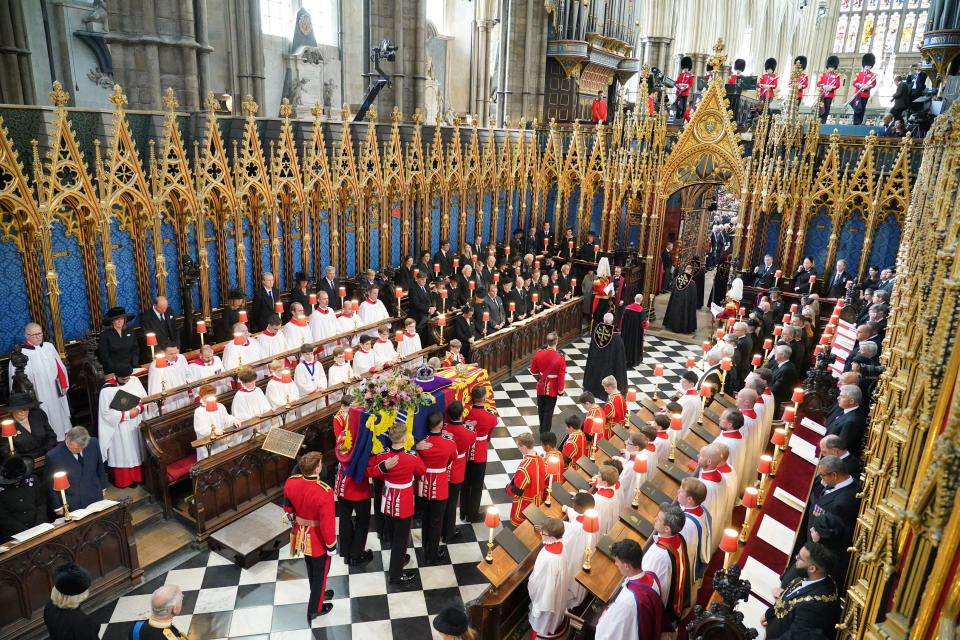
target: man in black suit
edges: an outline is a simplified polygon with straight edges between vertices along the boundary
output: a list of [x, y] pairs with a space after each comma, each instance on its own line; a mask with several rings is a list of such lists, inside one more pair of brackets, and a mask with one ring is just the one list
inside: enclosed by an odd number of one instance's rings
[[859, 455], [862, 450], [864, 436], [867, 425], [867, 417], [862, 407], [863, 401], [862, 394], [859, 386], [851, 384], [841, 386], [837, 404], [842, 411], [838, 413], [825, 425], [828, 435], [837, 435], [847, 444], [854, 455]]
[[[862, 464], [861, 460], [850, 452], [846, 443], [839, 435], [827, 435], [820, 440], [819, 447], [821, 457], [830, 456], [836, 456], [844, 463], [847, 473], [857, 481], [862, 471]], [[823, 486], [818, 477], [817, 482], [820, 486], [820, 490], [816, 492], [816, 497], [822, 494]]]
[[433, 263], [440, 265], [439, 273], [443, 276], [449, 276], [454, 274], [453, 261], [453, 256], [450, 250], [450, 241], [447, 239], [442, 239], [440, 246], [440, 250], [433, 255]]
[[288, 303], [299, 302], [302, 306], [306, 315], [312, 314], [313, 308], [309, 302], [309, 278], [306, 273], [300, 271], [295, 274], [295, 284], [289, 294]]
[[498, 272], [496, 265], [496, 256], [488, 255], [484, 261], [484, 265], [482, 268], [478, 269], [476, 274], [479, 281], [482, 282], [483, 286], [488, 286], [494, 282], [493, 275]]
[[573, 291], [572, 282], [573, 278], [571, 274], [572, 267], [569, 262], [565, 262], [560, 268], [558, 274], [557, 283], [559, 287], [561, 297], [565, 297], [569, 293], [572, 297], [578, 294]]
[[410, 314], [416, 321], [417, 332], [421, 335], [422, 344], [426, 344], [425, 338], [426, 334], [426, 329], [430, 316], [436, 311], [430, 291], [427, 286], [427, 274], [423, 271], [419, 271], [415, 279], [415, 283], [409, 292], [409, 310]]
[[269, 317], [275, 313], [275, 303], [281, 301], [279, 289], [275, 285], [274, 275], [269, 272], [265, 272], [262, 277], [262, 286], [255, 290], [252, 305], [252, 314], [250, 326], [251, 332], [256, 332], [263, 331], [267, 326]]
[[826, 298], [842, 298], [846, 295], [847, 283], [853, 280], [853, 276], [846, 271], [846, 262], [843, 258], [836, 261], [836, 269], [829, 282]]
[[551, 225], [549, 221], [544, 221], [540, 230], [537, 231], [535, 235], [536, 236], [537, 250], [533, 253], [537, 254], [544, 253], [552, 253], [553, 247], [553, 240], [551, 232]]
[[490, 319], [488, 329], [488, 334], [501, 329], [505, 325], [506, 317], [506, 310], [503, 302], [499, 295], [499, 288], [497, 283], [491, 283], [487, 286], [486, 295], [484, 302], [490, 314]]
[[[857, 340], [844, 363], [844, 371], [850, 371], [854, 362], [861, 353], [861, 345], [866, 342], [873, 342], [876, 346], [876, 353], [872, 355], [879, 358], [881, 342], [880, 336], [877, 329], [877, 325], [871, 322], [866, 322], [857, 326], [856, 331]], [[871, 361], [865, 364], [877, 364], [878, 362], [873, 362], [873, 357], [871, 356]]]
[[788, 569], [781, 578], [781, 587], [773, 590], [773, 595], [776, 599], [775, 605], [767, 609], [761, 622], [766, 630], [766, 638], [774, 640], [785, 636], [789, 633], [796, 637], [804, 631], [812, 632], [819, 631], [824, 638], [833, 638], [836, 632], [834, 626], [839, 621], [841, 610], [836, 585], [828, 574], [835, 561], [831, 553], [822, 545], [808, 541], [798, 552], [795, 564]]
[[336, 275], [336, 268], [332, 266], [327, 266], [324, 270], [324, 276], [317, 283], [317, 287], [318, 291], [323, 291], [327, 292], [329, 300], [329, 306], [338, 311], [342, 309], [342, 303], [339, 291], [340, 283]]
[[894, 274], [892, 269], [886, 268], [881, 271], [880, 276], [880, 282], [877, 290], [884, 290], [892, 293], [892, 289], [894, 281]]
[[775, 269], [773, 258], [770, 254], [766, 254], [763, 259], [763, 264], [754, 268], [754, 276], [753, 287], [768, 289], [774, 285], [776, 268]]
[[595, 240], [596, 236], [593, 231], [588, 231], [585, 242], [580, 247], [577, 253], [577, 259], [583, 261], [591, 263], [597, 263], [598, 259], [598, 255], [594, 249], [596, 242]]
[[747, 322], [739, 321], [733, 325], [733, 333], [737, 339], [735, 350], [739, 356], [738, 376], [739, 380], [744, 381], [752, 369], [752, 355], [754, 351], [753, 336], [747, 333]]
[[144, 333], [154, 333], [159, 344], [169, 344], [176, 345], [179, 349], [181, 342], [175, 316], [169, 308], [167, 298], [163, 296], [154, 297], [152, 308], [143, 312], [140, 317], [140, 323]]
[[792, 349], [786, 345], [777, 345], [774, 349], [774, 357], [765, 365], [773, 374], [769, 387], [776, 403], [775, 416], [779, 416], [782, 412], [782, 404], [790, 400], [793, 390], [798, 382], [798, 376], [795, 365], [790, 360]]
[[893, 102], [890, 109], [890, 113], [896, 121], [904, 121], [904, 113], [909, 107], [912, 100], [910, 93], [910, 84], [907, 79], [898, 75], [894, 77], [896, 89], [892, 97]]
[[805, 515], [808, 527], [806, 531], [809, 540], [822, 544], [840, 560], [834, 574], [842, 580], [842, 576], [845, 572], [847, 549], [851, 543], [859, 509], [858, 488], [856, 481], [848, 472], [845, 464], [838, 456], [825, 456], [819, 460], [818, 471], [825, 491], [816, 499], [809, 502]]
[[46, 467], [48, 474], [49, 500], [50, 506], [57, 515], [63, 515], [63, 502], [60, 492], [53, 490], [53, 476], [58, 472], [66, 472], [70, 487], [65, 490], [68, 509], [81, 509], [104, 498], [107, 482], [107, 478], [98, 440], [90, 436], [88, 431], [83, 427], [74, 427], [66, 432], [64, 441], [46, 453]]
[[472, 243], [469, 244], [470, 247], [473, 254], [477, 256], [478, 260], [483, 260], [489, 255], [489, 251], [485, 247], [482, 241], [482, 236], [477, 235]]

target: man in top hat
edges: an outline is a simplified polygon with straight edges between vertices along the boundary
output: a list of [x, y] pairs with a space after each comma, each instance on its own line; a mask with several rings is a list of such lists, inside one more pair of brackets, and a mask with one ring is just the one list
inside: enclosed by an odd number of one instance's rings
[[81, 610], [80, 605], [87, 597], [92, 580], [89, 571], [72, 562], [57, 567], [54, 572], [51, 599], [44, 607], [43, 618], [50, 640], [97, 640], [99, 636], [99, 624], [90, 619], [88, 615]]
[[138, 348], [133, 332], [125, 325], [134, 318], [134, 314], [126, 314], [124, 307], [113, 307], [108, 310], [104, 318], [105, 327], [101, 334], [98, 350], [98, 356], [104, 369], [104, 373], [115, 373], [120, 365], [127, 365], [132, 370], [138, 368]]
[[726, 84], [734, 84], [740, 86], [744, 74], [746, 61], [743, 59], [736, 59], [734, 62], [734, 71], [728, 80]]
[[797, 105], [799, 105], [802, 101], [804, 93], [809, 85], [809, 78], [805, 71], [807, 67], [807, 58], [801, 55], [796, 57], [794, 61], [795, 63], [800, 65], [800, 72], [795, 81], [790, 81], [796, 91]]
[[826, 62], [826, 71], [822, 73], [818, 81], [817, 85], [820, 95], [821, 104], [820, 107], [820, 118], [822, 123], [825, 123], [829, 115], [832, 102], [835, 96], [836, 90], [840, 87], [841, 79], [839, 75], [835, 72], [839, 66], [839, 58], [834, 55], [830, 55]]
[[124, 487], [143, 482], [142, 466], [142, 446], [140, 432], [140, 424], [143, 417], [144, 407], [139, 403], [127, 409], [122, 409], [112, 406], [114, 400], [118, 393], [122, 392], [141, 398], [147, 395], [140, 380], [132, 375], [132, 371], [127, 367], [116, 372], [116, 376], [105, 383], [100, 392], [98, 407], [98, 429], [100, 448], [104, 462], [111, 467], [114, 484], [118, 487]]
[[876, 74], [872, 70], [876, 61], [874, 53], [867, 53], [862, 56], [862, 69], [853, 81], [854, 97], [850, 104], [854, 112], [853, 119], [853, 124], [858, 125], [862, 124], [868, 100], [869, 100], [871, 90], [876, 87], [878, 79]]
[[775, 73], [777, 63], [776, 59], [771, 57], [766, 60], [764, 66], [765, 72], [760, 78], [757, 83], [758, 93], [758, 106], [761, 110], [768, 107], [769, 103], [775, 96], [776, 90], [778, 86], [778, 79]]
[[280, 291], [275, 285], [275, 279], [273, 274], [269, 272], [265, 272], [262, 277], [262, 286], [257, 288], [254, 293], [252, 308], [252, 313], [249, 319], [251, 330], [255, 332], [262, 331], [267, 328], [269, 317], [275, 313], [276, 303], [281, 302]]
[[[67, 369], [54, 345], [44, 341], [43, 330], [39, 324], [30, 322], [26, 326], [24, 332], [25, 341], [21, 351], [28, 359], [24, 372], [33, 385], [36, 400], [44, 404], [44, 411], [54, 432], [57, 440], [62, 440], [65, 433], [71, 426], [69, 405], [66, 393], [69, 386], [69, 381]], [[10, 389], [13, 389], [15, 367], [11, 361], [9, 368]]]

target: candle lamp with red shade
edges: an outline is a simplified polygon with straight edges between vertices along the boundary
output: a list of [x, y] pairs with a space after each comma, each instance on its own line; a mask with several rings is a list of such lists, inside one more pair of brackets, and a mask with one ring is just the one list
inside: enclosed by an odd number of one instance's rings
[[151, 332], [145, 334], [146, 344], [150, 347], [151, 355], [151, 360], [155, 359], [155, 348], [158, 344], [156, 334]]
[[161, 395], [165, 395], [166, 391], [165, 377], [163, 371], [167, 366], [168, 363], [164, 354], [159, 354], [156, 358], [154, 362], [155, 368], [159, 370], [161, 378]]
[[682, 414], [672, 414], [670, 420], [670, 440], [671, 446], [668, 458], [670, 462], [675, 462], [676, 446], [676, 441], [682, 429]]
[[771, 456], [765, 454], [760, 457], [757, 468], [762, 477], [761, 480], [758, 495], [758, 508], [762, 508], [766, 494], [773, 477], [773, 461]]
[[[636, 455], [633, 461], [633, 470], [638, 476], [646, 473], [647, 469], [647, 458], [646, 454], [641, 452]], [[640, 483], [638, 479], [636, 483], [633, 501], [631, 505], [633, 509], [639, 509], [640, 491]]]
[[550, 489], [556, 477], [560, 475], [561, 458], [556, 452], [551, 452], [545, 459], [545, 467], [548, 478], [546, 497], [544, 504], [547, 508], [551, 506], [551, 496]]
[[485, 518], [485, 524], [489, 530], [488, 551], [485, 557], [485, 561], [489, 564], [493, 562], [492, 552], [494, 547], [494, 532], [496, 528], [500, 526], [500, 517], [499, 512], [496, 506], [490, 506], [487, 510]]
[[746, 487], [742, 499], [742, 503], [747, 510], [741, 530], [739, 538], [739, 544], [746, 544], [750, 532], [756, 520], [759, 492], [757, 488], [753, 487]]
[[216, 433], [216, 426], [214, 422], [213, 415], [218, 411], [217, 398], [215, 395], [205, 396], [203, 401], [206, 410], [210, 416], [211, 421], [210, 426], [211, 430], [209, 438], [212, 441], [218, 437]]
[[636, 387], [630, 387], [627, 388], [626, 400], [628, 405], [627, 410], [628, 416], [629, 418], [629, 403], [636, 403], [638, 393]]
[[653, 400], [656, 401], [658, 400], [658, 390], [659, 380], [663, 375], [663, 365], [658, 363], [654, 365], [654, 383]]
[[442, 312], [437, 319], [437, 324], [439, 328], [438, 335], [439, 333], [439, 344], [442, 346], [444, 342], [443, 330], [446, 325], [446, 320], [445, 316]]
[[64, 516], [64, 520], [68, 521], [72, 520], [69, 510], [65, 492], [70, 486], [69, 480], [65, 471], [58, 471], [53, 474], [52, 481], [52, 487], [54, 491], [59, 491], [60, 493], [63, 506]]
[[589, 573], [591, 569], [590, 557], [592, 552], [593, 535], [599, 531], [599, 519], [598, 512], [594, 509], [589, 509], [584, 513], [583, 520], [583, 529], [587, 534], [587, 540], [582, 568], [584, 572]]
[[196, 332], [199, 334], [202, 347], [204, 344], [204, 335], [207, 331], [206, 321], [202, 320], [198, 320], [196, 324]]
[[247, 311], [242, 309], [238, 311], [238, 321], [245, 324], [247, 323]]
[[2, 431], [0, 435], [8, 440], [8, 444], [11, 456], [15, 454], [13, 439], [16, 435], [16, 428], [14, 420], [9, 418], [2, 421]]
[[589, 429], [588, 433], [593, 435], [593, 441], [589, 455], [590, 460], [595, 460], [597, 445], [598, 440], [604, 429], [603, 420], [602, 418], [594, 418], [589, 420]]
[[720, 549], [724, 552], [724, 569], [728, 568], [731, 563], [733, 554], [738, 550], [739, 540], [739, 531], [729, 528], [724, 530], [720, 545]]
[[774, 476], [778, 469], [789, 440], [789, 432], [784, 428], [776, 428], [771, 437], [770, 441], [774, 446], [773, 465], [772, 469]]

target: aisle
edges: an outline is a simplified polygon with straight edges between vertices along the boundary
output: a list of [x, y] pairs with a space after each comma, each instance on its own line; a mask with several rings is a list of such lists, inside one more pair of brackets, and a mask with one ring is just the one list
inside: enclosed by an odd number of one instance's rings
[[[415, 552], [407, 569], [416, 569], [421, 579], [412, 586], [399, 587], [388, 584], [383, 568], [389, 565], [390, 551], [381, 551], [376, 534], [368, 535], [368, 548], [374, 551], [374, 560], [363, 568], [348, 568], [338, 556], [332, 560], [328, 587], [335, 591], [333, 612], [314, 620], [312, 630], [307, 627], [305, 609], [309, 591], [304, 560], [289, 558], [287, 546], [245, 571], [218, 554], [206, 550], [93, 613], [94, 620], [101, 624], [102, 640], [127, 640], [133, 621], [148, 617], [151, 591], [166, 583], [178, 584], [184, 591], [184, 607], [174, 624], [192, 640], [236, 639], [251, 640], [366, 639], [389, 640], [393, 638], [408, 640], [431, 638], [431, 618], [448, 605], [462, 605], [482, 592], [487, 583], [475, 567], [485, 552], [486, 528], [481, 524], [461, 526], [461, 541], [447, 546], [451, 561], [443, 565], [422, 567], [421, 529], [412, 530]], [[510, 503], [505, 490], [521, 459], [511, 437], [538, 428], [533, 376], [527, 374], [513, 377], [494, 387], [498, 409], [503, 422], [492, 434], [482, 505], [497, 504], [504, 518], [509, 514]], [[648, 334], [645, 364], [629, 372], [629, 381], [643, 393], [653, 392], [652, 367], [654, 363], [664, 364], [664, 376], [660, 383], [661, 393], [673, 389], [679, 381], [687, 355], [699, 356], [699, 347]], [[559, 398], [553, 431], [562, 436], [565, 416], [575, 411], [587, 355], [587, 338], [582, 338], [562, 348], [568, 359], [566, 396]]]

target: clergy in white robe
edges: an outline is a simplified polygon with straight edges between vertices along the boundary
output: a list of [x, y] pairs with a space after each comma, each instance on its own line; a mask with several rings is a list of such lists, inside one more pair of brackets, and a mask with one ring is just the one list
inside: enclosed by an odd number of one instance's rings
[[398, 352], [390, 338], [390, 330], [388, 325], [383, 325], [378, 332], [378, 337], [374, 344], [372, 349], [375, 357], [376, 366], [383, 367], [398, 360]]
[[[344, 359], [344, 348], [339, 346], [334, 348], [334, 361], [329, 368], [327, 378], [329, 388], [346, 382], [353, 377], [351, 364]], [[340, 401], [343, 395], [343, 391], [338, 391], [327, 396], [328, 403], [332, 404]]]
[[[42, 403], [43, 410], [47, 415], [49, 422], [59, 441], [63, 441], [66, 431], [72, 428], [70, 410], [66, 393], [69, 386], [69, 381], [67, 369], [53, 343], [44, 342], [42, 328], [37, 323], [29, 323], [25, 329], [25, 342], [21, 351], [28, 359], [24, 372], [33, 385], [37, 400]], [[15, 369], [11, 362], [9, 369], [10, 388], [12, 389]]]
[[[256, 384], [256, 373], [245, 367], [238, 375], [240, 384], [234, 396], [231, 408], [231, 413], [239, 422], [244, 422], [249, 419], [272, 411], [272, 407], [263, 392]], [[268, 431], [274, 421], [266, 421], [257, 426], [261, 432]], [[253, 429], [248, 429], [242, 432], [238, 440], [247, 440], [253, 435]]]
[[[344, 308], [341, 313], [337, 318], [337, 334], [353, 333], [360, 325], [359, 317], [355, 311], [351, 308], [347, 308], [346, 304], [353, 304], [346, 300]], [[339, 341], [339, 344], [345, 347], [358, 344], [359, 338], [359, 333], [351, 338], [344, 338]]]
[[[573, 508], [566, 510], [565, 529], [563, 537], [564, 548], [563, 552], [564, 558], [567, 563], [569, 575], [575, 577], [582, 566], [589, 534], [583, 530], [583, 513], [595, 507], [595, 501], [592, 494], [585, 492], [579, 492], [572, 497]], [[587, 594], [586, 589], [574, 579], [571, 583], [569, 592], [570, 598], [567, 604], [567, 608], [573, 608], [582, 603]]]
[[624, 577], [619, 593], [603, 613], [597, 624], [595, 636], [596, 640], [659, 640], [661, 635], [663, 608], [661, 589], [656, 576], [651, 572], [642, 569], [644, 555], [639, 543], [631, 539], [626, 539], [614, 543], [611, 548], [619, 570]]
[[143, 453], [142, 448], [142, 440], [139, 427], [143, 417], [143, 406], [139, 405], [126, 411], [114, 409], [110, 406], [118, 392], [122, 390], [140, 398], [147, 395], [140, 380], [132, 375], [132, 369], [127, 365], [123, 365], [112, 380], [108, 380], [101, 389], [98, 404], [98, 430], [101, 453], [104, 463], [112, 469], [113, 483], [118, 487], [126, 487], [143, 481], [142, 468]]
[[711, 539], [718, 545], [724, 529], [728, 527], [732, 513], [733, 501], [731, 500], [732, 492], [728, 490], [728, 485], [725, 481], [723, 474], [717, 469], [722, 462], [722, 457], [716, 445], [712, 444], [702, 447], [698, 455], [698, 462], [700, 469], [697, 476], [705, 486], [707, 494], [703, 504], [712, 515], [712, 524]]
[[[211, 385], [203, 385], [198, 391], [200, 400], [199, 405], [194, 412], [194, 427], [197, 440], [210, 436], [212, 432], [218, 436], [239, 424], [239, 420], [230, 414], [223, 404], [216, 402], [216, 411], [209, 411], [205, 400], [211, 396], [215, 401], [215, 387]], [[238, 441], [239, 433], [217, 438], [211, 445], [198, 447], [196, 451], [198, 461], [228, 448]]]
[[[363, 326], [388, 320], [390, 316], [383, 302], [378, 299], [379, 287], [375, 286], [370, 286], [367, 291], [367, 297], [360, 304], [357, 313], [359, 325]], [[376, 337], [377, 333], [377, 328], [370, 328], [363, 333]]]
[[599, 476], [597, 480], [597, 490], [594, 495], [595, 507], [599, 517], [599, 535], [605, 535], [619, 521], [619, 498], [616, 491], [620, 485], [619, 480], [619, 474], [614, 466], [600, 465]]
[[[723, 444], [728, 448], [727, 461], [732, 468], [738, 471], [747, 468], [748, 458], [752, 457], [752, 442], [750, 433], [746, 433], [743, 425], [744, 417], [738, 409], [726, 409], [720, 417], [720, 426], [722, 430], [720, 434], [716, 439], [715, 444]], [[742, 479], [738, 472], [737, 491], [741, 496], [748, 474], [744, 474]], [[746, 390], [741, 390], [741, 395]]]
[[[268, 322], [268, 327], [255, 338], [260, 346], [261, 358], [272, 358], [287, 351], [293, 347], [288, 347], [285, 337], [281, 330], [281, 326], [279, 320], [279, 316], [273, 314]], [[272, 321], [277, 320], [275, 324]]]
[[[221, 357], [214, 355], [213, 345], [205, 344], [201, 347], [199, 357], [191, 360], [188, 366], [187, 380], [191, 383], [206, 379], [206, 378], [223, 373], [224, 368]], [[219, 394], [228, 391], [231, 387], [231, 380], [225, 377], [209, 383], [215, 387], [215, 394]]]
[[677, 403], [682, 407], [681, 415], [682, 419], [682, 428], [681, 432], [677, 437], [682, 440], [687, 436], [691, 428], [697, 423], [700, 418], [702, 404], [697, 389], [697, 375], [691, 371], [687, 370], [683, 374], [680, 385], [681, 385], [682, 395], [677, 399]]
[[[397, 350], [399, 357], [403, 358], [422, 349], [422, 345], [420, 337], [416, 330], [416, 319], [408, 317], [405, 321], [405, 331], [401, 334], [402, 338], [397, 345]], [[422, 365], [424, 361], [422, 356], [408, 362], [405, 366], [410, 367], [418, 367]]]
[[[297, 349], [307, 343], [312, 342], [312, 332], [308, 324], [308, 320], [305, 316], [302, 315], [298, 316], [293, 316], [289, 322], [283, 327], [282, 332], [284, 339], [286, 351]], [[298, 302], [291, 306], [299, 306]]]
[[237, 323], [233, 326], [234, 338], [225, 345], [222, 355], [223, 368], [227, 371], [233, 370], [240, 366], [246, 366], [253, 362], [261, 360], [266, 357], [262, 352], [258, 341], [251, 338], [245, 323]]
[[360, 339], [359, 344], [353, 355], [353, 371], [355, 376], [359, 376], [365, 373], [374, 372], [377, 368], [376, 357], [372, 350], [372, 346], [374, 339], [368, 335], [363, 335]]
[[683, 479], [677, 495], [677, 501], [683, 511], [686, 518], [686, 522], [680, 534], [685, 540], [690, 568], [693, 573], [695, 589], [698, 589], [704, 573], [713, 553], [711, 522], [711, 517], [708, 511], [704, 508], [703, 503], [706, 497], [706, 488], [703, 482], [694, 477], [688, 477]]
[[654, 423], [657, 428], [657, 434], [652, 443], [656, 450], [656, 460], [651, 462], [656, 466], [668, 459], [671, 448], [670, 416], [666, 414], [657, 414], [654, 418]]
[[740, 491], [739, 472], [736, 468], [732, 466], [729, 460], [729, 450], [725, 442], [718, 439], [713, 443], [721, 454], [721, 461], [717, 468], [723, 477], [730, 511], [738, 504], [743, 492]]
[[[660, 510], [654, 522], [654, 543], [644, 550], [642, 565], [643, 569], [656, 575], [660, 588], [660, 595], [665, 607], [666, 621], [675, 622], [680, 620], [690, 605], [691, 573], [684, 539], [679, 535], [686, 521], [682, 508], [673, 503], [665, 502], [660, 504]], [[671, 626], [665, 623], [665, 629]]]
[[[313, 341], [321, 341], [338, 333], [339, 329], [335, 310], [328, 306], [329, 302], [328, 293], [322, 290], [317, 293], [317, 306], [311, 314], [309, 318], [308, 324]], [[332, 342], [323, 345], [323, 355], [328, 356], [331, 354], [336, 344]]]
[[564, 527], [562, 521], [556, 518], [548, 518], [541, 530], [543, 546], [538, 554], [528, 581], [528, 590], [531, 602], [528, 620], [536, 638], [553, 636], [565, 626], [566, 622], [564, 613], [570, 600], [569, 589], [571, 579], [567, 561], [563, 557], [563, 543]]
[[[148, 386], [147, 390], [149, 395], [156, 395], [166, 390], [167, 394], [162, 403], [162, 413], [168, 413], [179, 408], [189, 405], [192, 400], [189, 391], [184, 391], [171, 394], [170, 392], [173, 388], [185, 385], [189, 382], [189, 372], [188, 363], [185, 357], [179, 353], [179, 348], [173, 344], [164, 348], [165, 362], [165, 367], [156, 367], [159, 358], [150, 364], [148, 371]], [[148, 417], [153, 416], [154, 410], [147, 410]]]
[[[327, 387], [327, 381], [322, 365], [318, 362], [312, 349], [308, 346], [303, 346], [301, 350], [301, 357], [294, 371], [294, 380], [301, 398]], [[304, 406], [303, 414], [313, 411], [326, 405], [326, 398], [321, 399]]]

